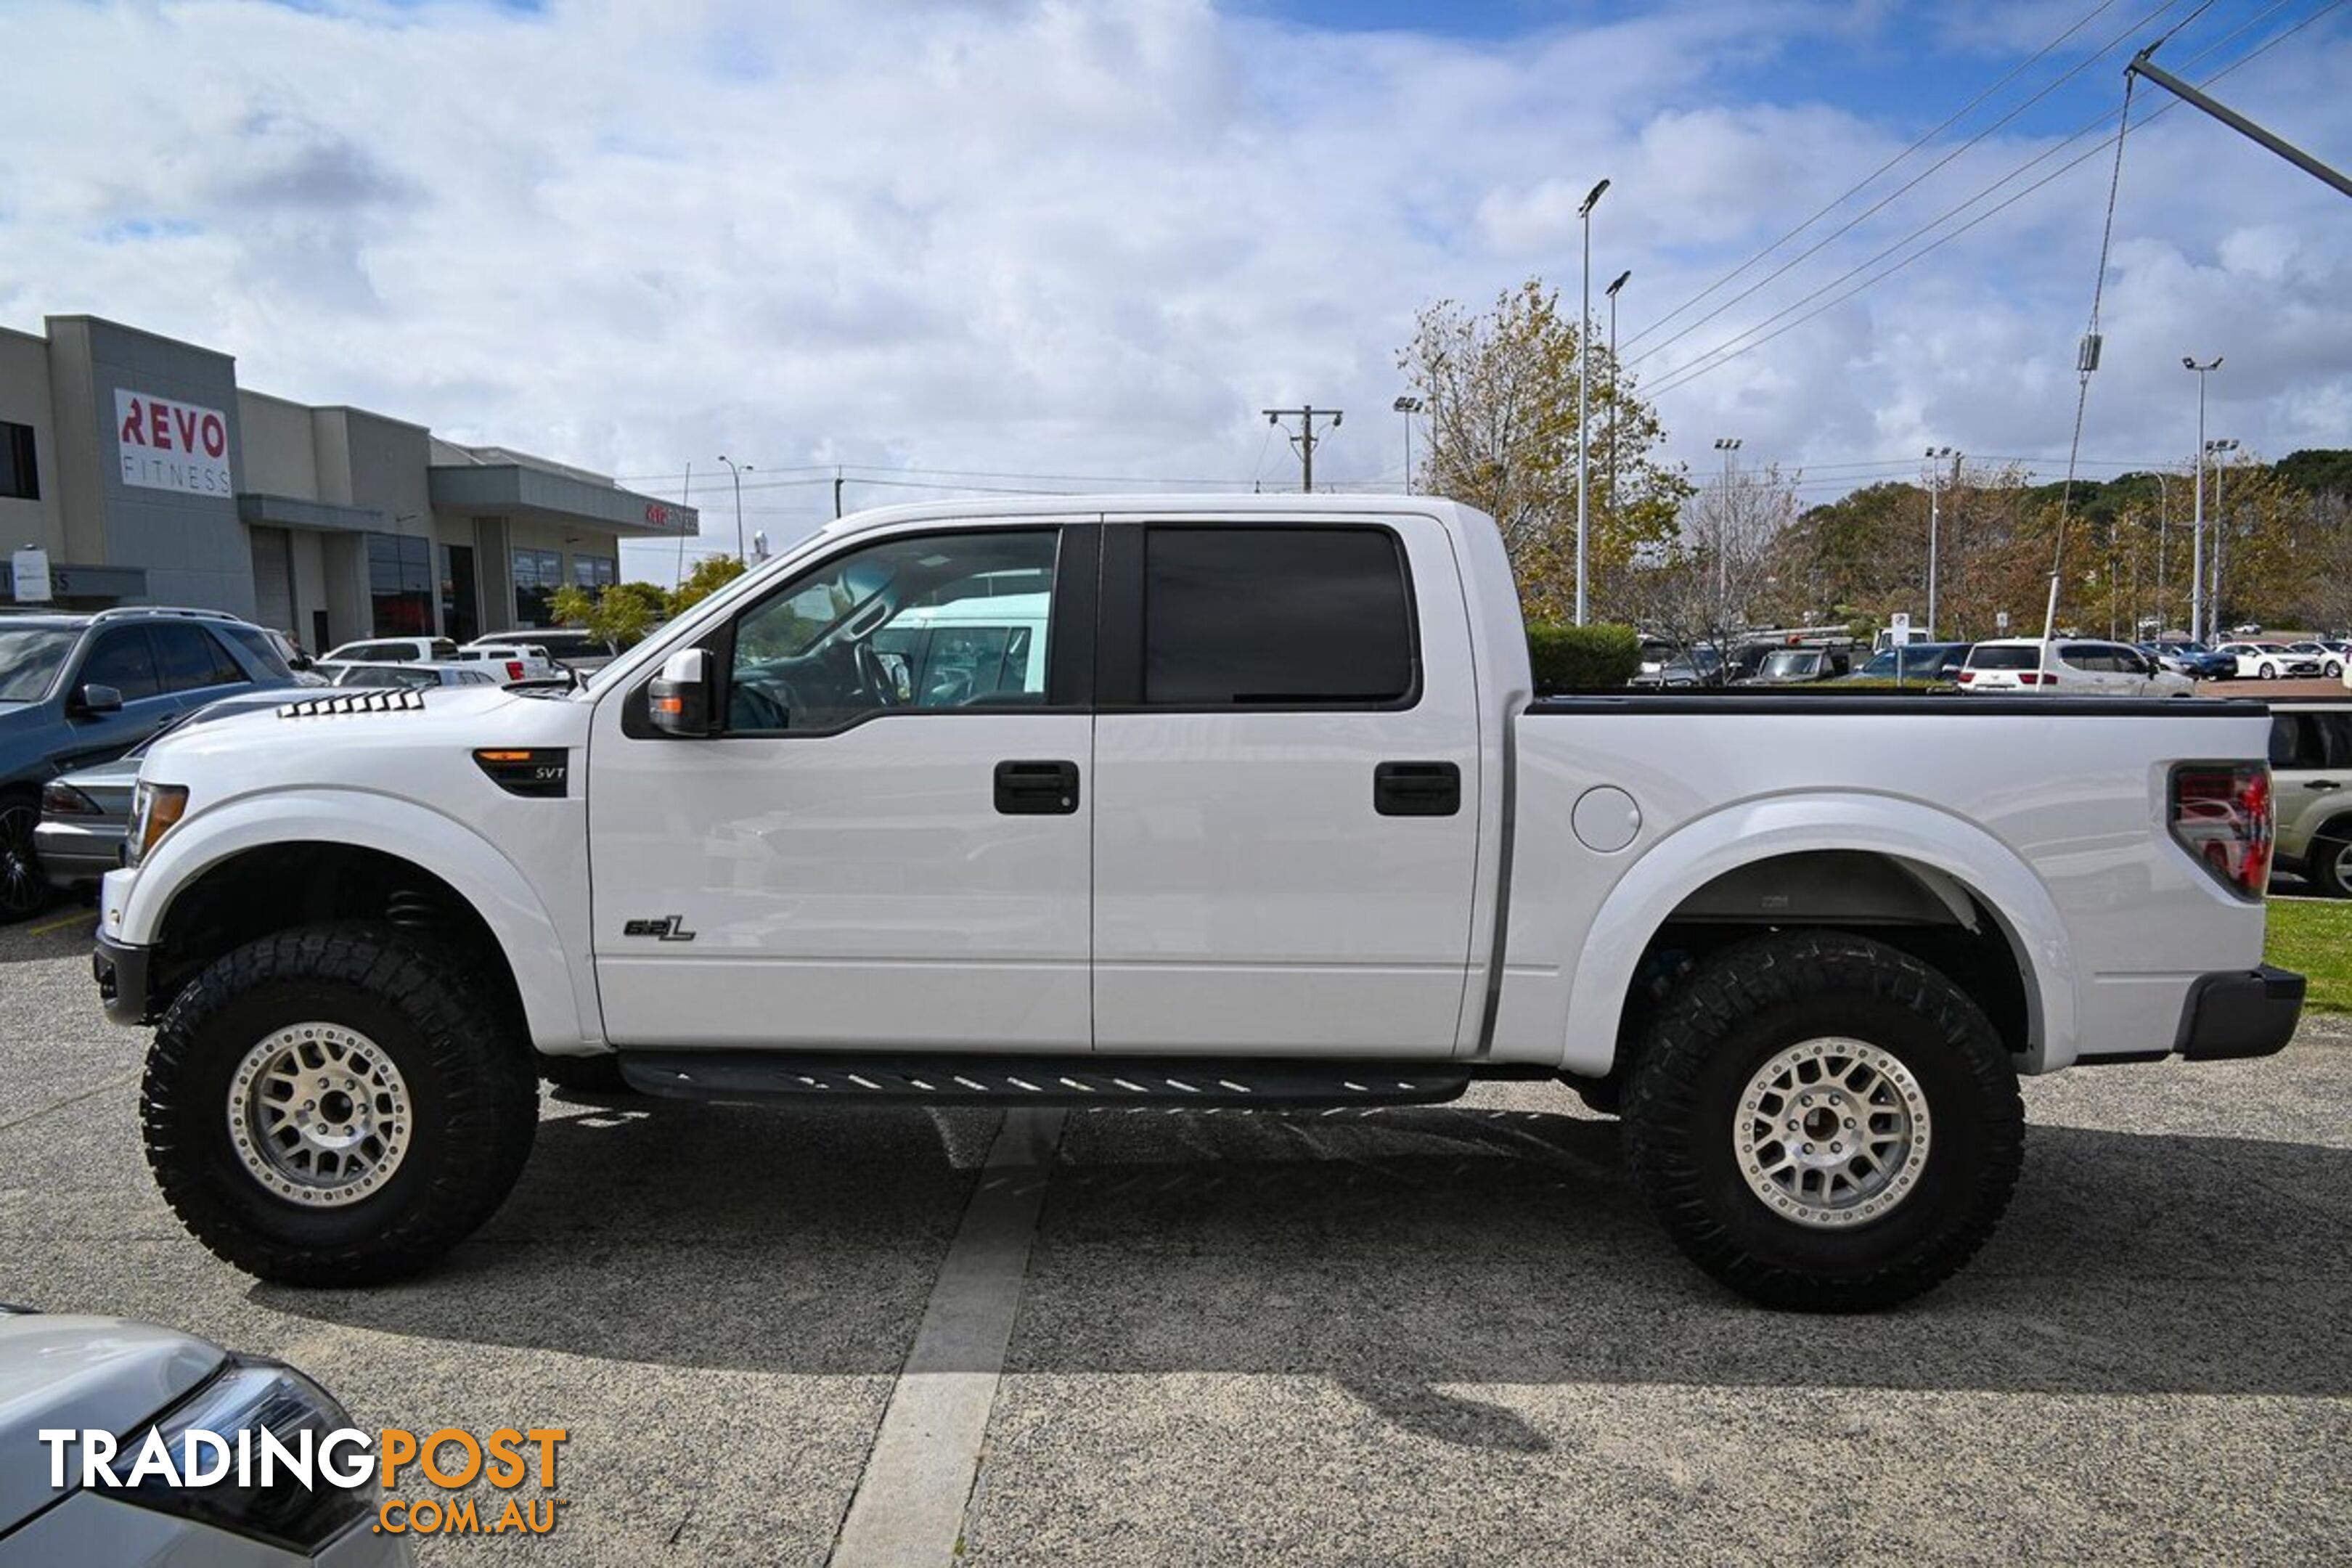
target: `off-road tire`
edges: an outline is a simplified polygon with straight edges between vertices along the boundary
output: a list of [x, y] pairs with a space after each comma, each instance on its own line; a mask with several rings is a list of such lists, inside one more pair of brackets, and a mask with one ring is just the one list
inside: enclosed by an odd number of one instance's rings
[[606, 1097], [635, 1094], [623, 1078], [618, 1056], [612, 1054], [584, 1057], [541, 1054], [536, 1057], [538, 1076], [550, 1084], [571, 1092]]
[[1622, 1116], [1624, 1094], [1624, 1082], [1621, 1076], [1612, 1076], [1601, 1079], [1569, 1077], [1562, 1080], [1573, 1090], [1587, 1108], [1598, 1115], [1612, 1118]]
[[[2011, 1061], [1983, 1013], [1947, 977], [1895, 948], [1845, 932], [1799, 932], [1763, 936], [1721, 950], [1692, 973], [1654, 1020], [1628, 1085], [1624, 1120], [1628, 1163], [1635, 1182], [1679, 1248], [1723, 1285], [1767, 1307], [1824, 1312], [1891, 1307], [1932, 1289], [1961, 1267], [1986, 1240], [2006, 1206], [2022, 1162], [2023, 1110]], [[1913, 1187], [1884, 1214], [1835, 1228], [1804, 1226], [1777, 1213], [1749, 1187], [1732, 1142], [1750, 1078], [1784, 1048], [1827, 1037], [1858, 1040], [1890, 1054], [1916, 1079], [1934, 1130]]]
[[[218, 1257], [258, 1279], [294, 1286], [337, 1287], [375, 1283], [416, 1272], [480, 1226], [506, 1198], [526, 1163], [537, 1126], [537, 1089], [529, 1046], [499, 1025], [503, 1013], [457, 971], [389, 925], [342, 923], [298, 929], [254, 942], [216, 959], [177, 995], [154, 1034], [142, 1088], [142, 1121], [147, 1160], [165, 1200], [192, 1234]], [[310, 1020], [335, 1024], [362, 1033], [392, 1059], [407, 1085], [414, 1113], [405, 1152], [379, 1190], [340, 1207], [305, 1208], [271, 1193], [239, 1160], [230, 1131], [229, 1087], [245, 1053], [274, 1030]]]

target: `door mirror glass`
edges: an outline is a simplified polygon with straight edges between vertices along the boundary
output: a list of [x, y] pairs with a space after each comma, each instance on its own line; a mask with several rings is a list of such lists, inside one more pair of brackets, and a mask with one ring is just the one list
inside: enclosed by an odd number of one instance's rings
[[648, 714], [654, 725], [665, 732], [680, 737], [704, 737], [711, 733], [711, 679], [712, 656], [709, 650], [696, 647], [671, 654], [648, 687]]
[[123, 705], [123, 698], [120, 689], [112, 686], [100, 683], [89, 683], [79, 688], [76, 695], [76, 708], [81, 712], [94, 715], [120, 711]]

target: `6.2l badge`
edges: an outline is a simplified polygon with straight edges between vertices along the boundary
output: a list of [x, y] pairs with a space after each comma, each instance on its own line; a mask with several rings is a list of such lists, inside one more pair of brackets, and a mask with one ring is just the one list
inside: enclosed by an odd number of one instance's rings
[[623, 932], [624, 937], [653, 937], [665, 942], [692, 942], [697, 934], [683, 929], [681, 915], [673, 914], [666, 917], [650, 919], [631, 919], [625, 922]]

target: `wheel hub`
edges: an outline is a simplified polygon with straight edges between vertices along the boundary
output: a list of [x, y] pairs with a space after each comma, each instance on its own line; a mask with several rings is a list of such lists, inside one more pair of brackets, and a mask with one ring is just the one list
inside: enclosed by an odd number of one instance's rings
[[388, 1055], [369, 1037], [339, 1025], [310, 1021], [274, 1031], [247, 1052], [232, 1078], [226, 1109], [231, 1139], [247, 1171], [269, 1192], [304, 1206], [338, 1206], [358, 1201], [379, 1189], [397, 1170], [407, 1149], [415, 1115], [404, 1080]]
[[1772, 1212], [1802, 1226], [1835, 1229], [1880, 1217], [1908, 1198], [1925, 1164], [1930, 1140], [1929, 1107], [1916, 1079], [1900, 1059], [1865, 1042], [1837, 1037], [1803, 1041], [1774, 1055], [1754, 1072], [1740, 1098], [1732, 1134], [1735, 1159], [1750, 1190]]

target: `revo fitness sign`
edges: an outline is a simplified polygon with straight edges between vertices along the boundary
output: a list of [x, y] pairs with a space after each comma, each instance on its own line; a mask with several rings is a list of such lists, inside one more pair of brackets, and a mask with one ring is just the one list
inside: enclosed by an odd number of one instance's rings
[[127, 485], [226, 498], [234, 494], [225, 417], [221, 411], [117, 388], [115, 394], [122, 480]]

